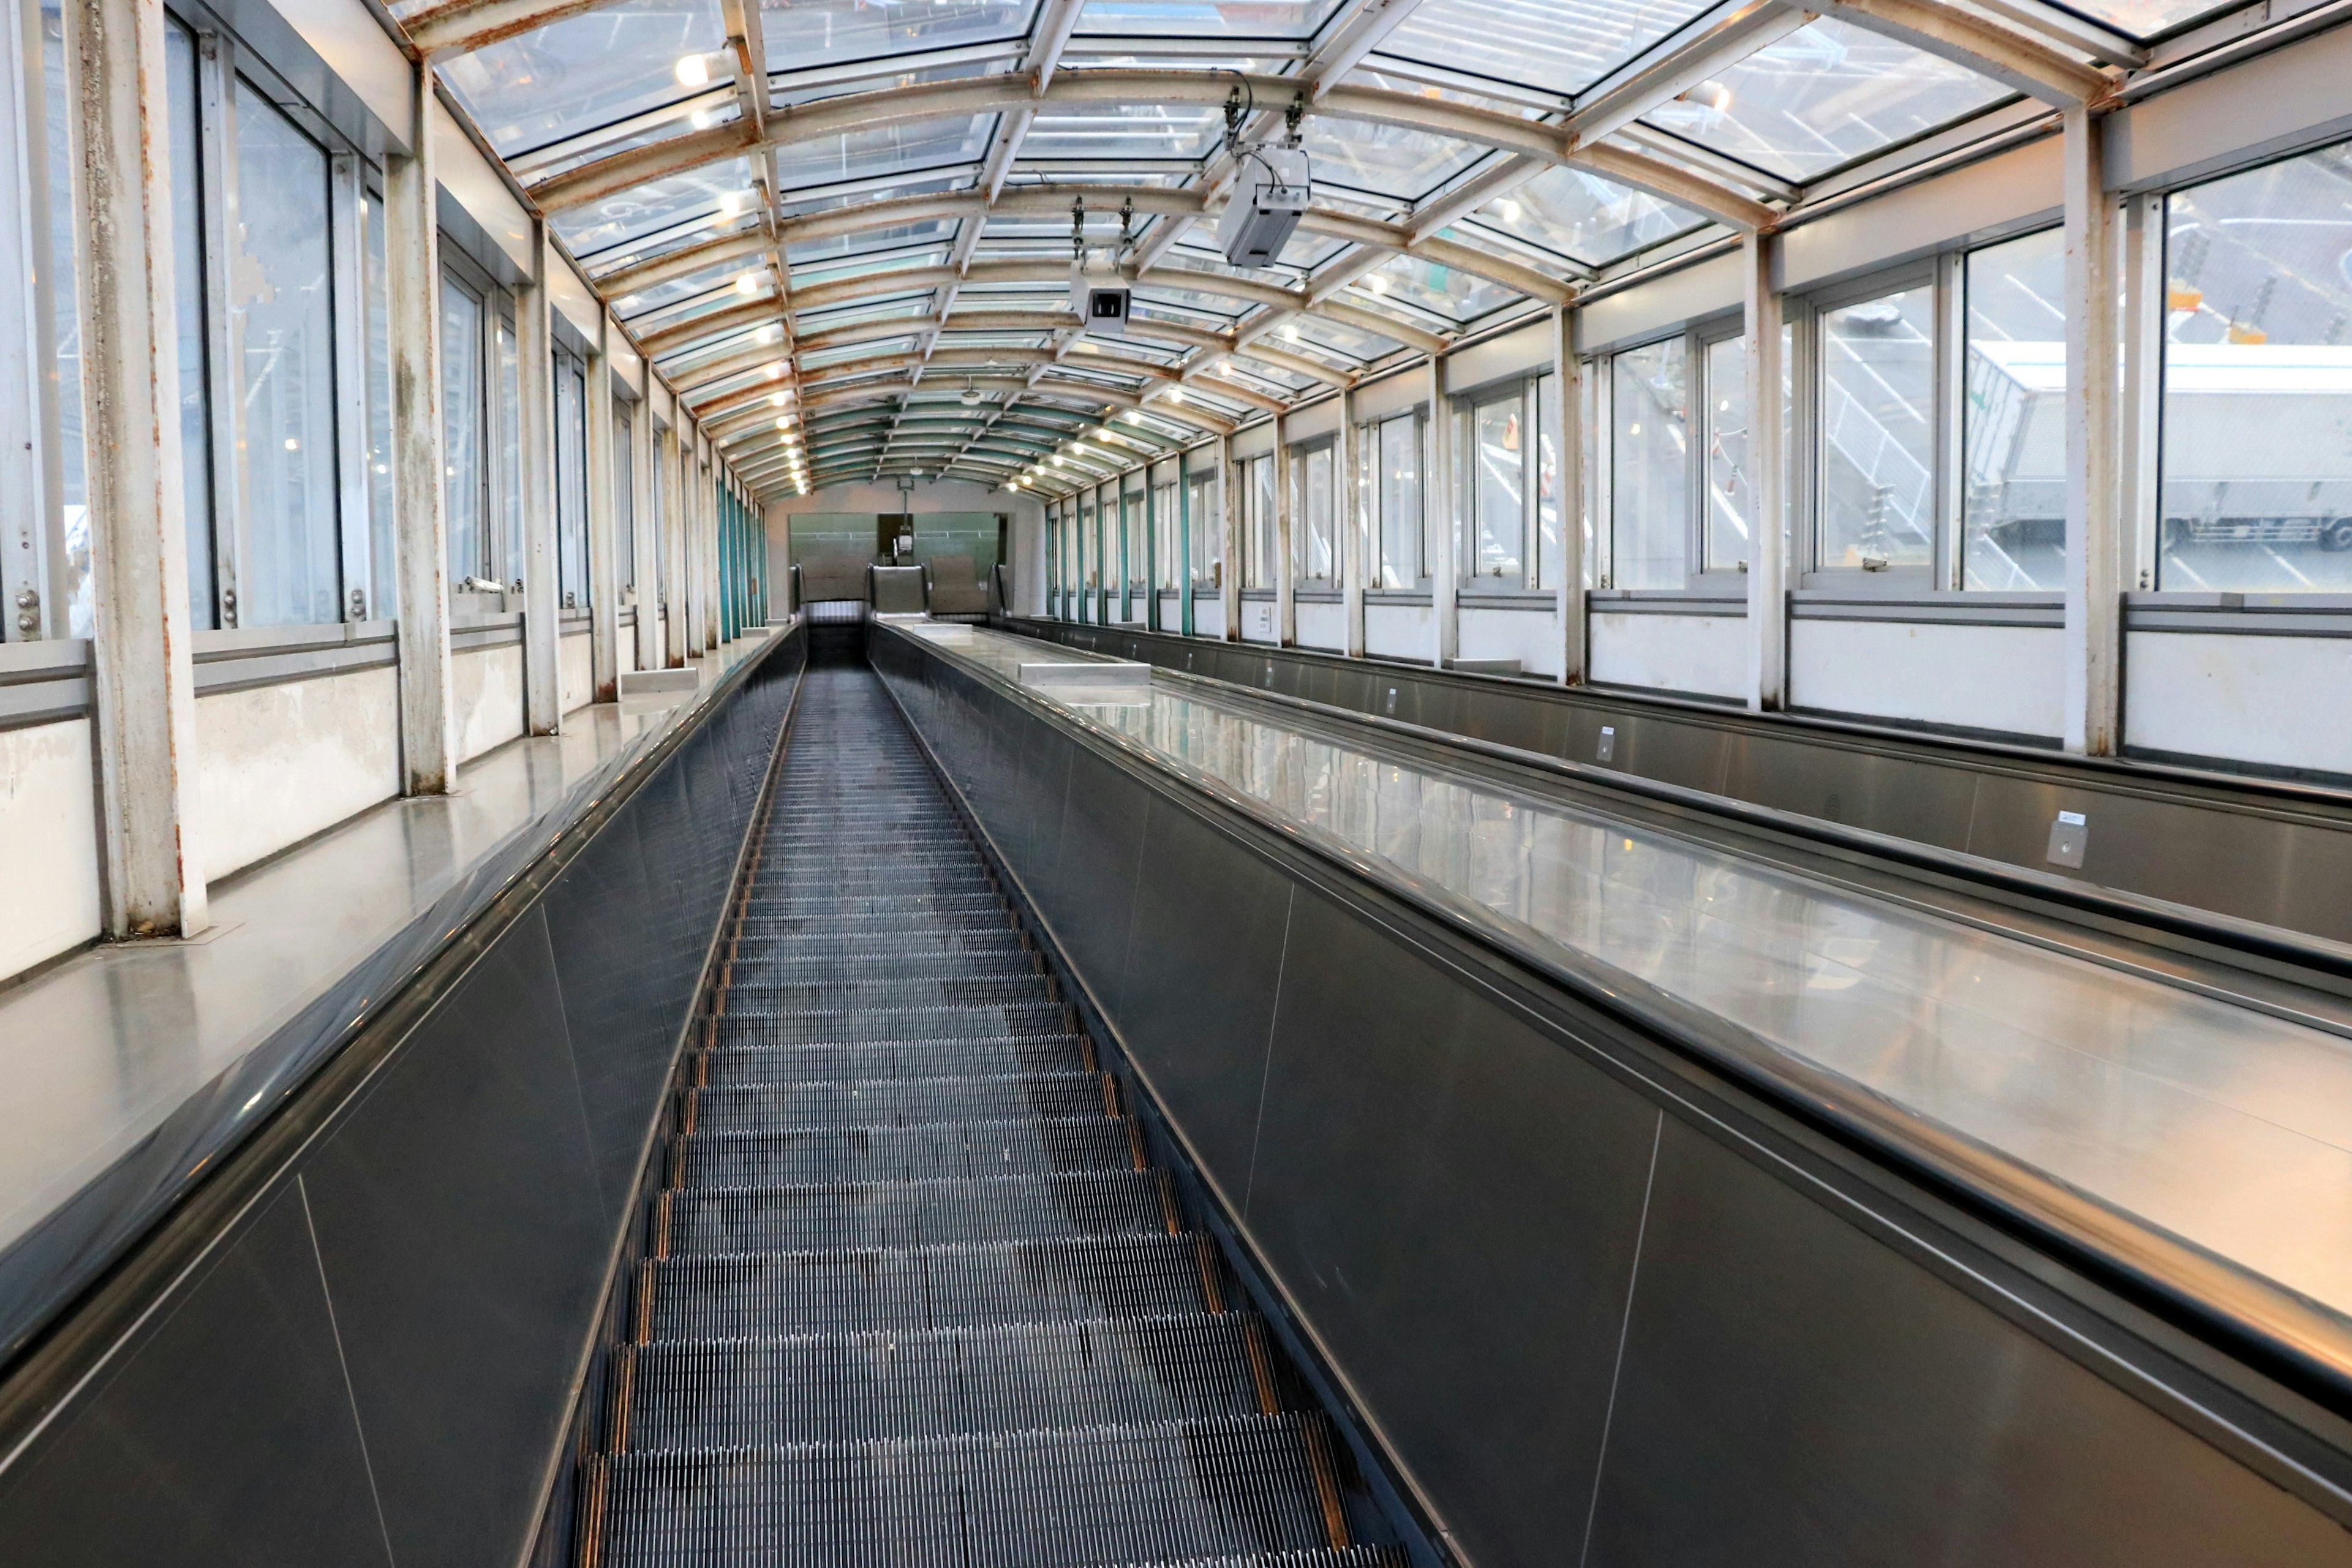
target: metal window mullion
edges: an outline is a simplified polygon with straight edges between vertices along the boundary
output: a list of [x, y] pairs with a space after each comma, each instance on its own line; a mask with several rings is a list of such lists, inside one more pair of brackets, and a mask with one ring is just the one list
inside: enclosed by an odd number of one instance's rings
[[1615, 425], [1613, 408], [1613, 354], [1596, 357], [1586, 368], [1594, 386], [1593, 430], [1594, 436], [1591, 481], [1595, 556], [1593, 578], [1596, 586], [1604, 589], [1612, 586], [1614, 546], [1613, 445]]
[[1934, 288], [1935, 340], [1932, 347], [1936, 393], [1934, 464], [1936, 548], [1936, 580], [1941, 586], [1957, 591], [1965, 587], [1965, 445], [1967, 334], [1966, 255], [1955, 252], [1939, 257]]
[[243, 424], [243, 377], [238, 374], [237, 331], [232, 309], [231, 284], [237, 251], [231, 212], [236, 201], [234, 45], [221, 34], [197, 35], [199, 166], [205, 273], [205, 350], [212, 414], [208, 437], [213, 481], [215, 592], [217, 624], [226, 630], [238, 626], [242, 566], [247, 557], [247, 495], [239, 434]]
[[335, 428], [341, 544], [341, 610], [346, 620], [368, 619], [379, 600], [373, 585], [369, 496], [366, 479], [364, 344], [365, 302], [362, 268], [364, 256], [360, 158], [354, 153], [334, 153], [330, 157], [331, 241], [331, 319], [332, 325]]

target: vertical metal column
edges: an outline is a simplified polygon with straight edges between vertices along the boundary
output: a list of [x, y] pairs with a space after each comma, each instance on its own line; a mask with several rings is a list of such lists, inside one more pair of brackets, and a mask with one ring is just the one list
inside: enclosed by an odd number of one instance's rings
[[1234, 547], [1240, 533], [1235, 515], [1240, 489], [1236, 479], [1232, 437], [1227, 434], [1217, 437], [1216, 458], [1219, 502], [1220, 577], [1220, 601], [1223, 616], [1222, 639], [1239, 642], [1241, 634], [1239, 556]]
[[660, 668], [663, 662], [657, 616], [660, 574], [657, 557], [662, 537], [659, 502], [654, 484], [655, 434], [651, 395], [654, 378], [650, 359], [640, 356], [637, 410], [631, 422], [632, 458], [633, 574], [636, 587], [635, 667], [642, 671]]
[[1294, 556], [1297, 523], [1293, 490], [1293, 471], [1286, 414], [1276, 414], [1274, 418], [1275, 541], [1276, 557], [1275, 631], [1276, 645], [1286, 647], [1297, 646], [1296, 564]]
[[1354, 387], [1342, 387], [1338, 397], [1339, 427], [1334, 455], [1334, 527], [1339, 530], [1344, 622], [1344, 650], [1347, 657], [1361, 658], [1365, 653], [1365, 593], [1368, 553], [1362, 491], [1363, 488]]
[[2117, 350], [2119, 282], [2115, 206], [2104, 185], [2104, 120], [2080, 105], [2063, 110], [2066, 508], [2064, 746], [2071, 753], [2113, 756], [2121, 740], [2121, 615]]
[[445, 509], [436, 174], [431, 150], [432, 70], [419, 64], [412, 68], [407, 154], [387, 152], [384, 159], [387, 321], [390, 363], [392, 472], [398, 626], [402, 792], [413, 795], [444, 793], [455, 784], [457, 763]]
[[593, 700], [608, 702], [617, 698], [620, 579], [618, 554], [616, 460], [610, 342], [617, 330], [608, 312], [600, 315], [597, 337], [587, 362], [585, 422], [586, 493], [589, 558]]
[[1581, 366], [1574, 349], [1574, 316], [1570, 306], [1560, 305], [1552, 313], [1552, 348], [1558, 410], [1556, 425], [1551, 434], [1555, 445], [1559, 548], [1558, 595], [1562, 657], [1561, 685], [1582, 685], [1587, 676], [1589, 598], [1585, 588], [1583, 435], [1581, 427]]
[[63, 8], [66, 54], [76, 73], [68, 125], [82, 368], [96, 658], [96, 735], [101, 794], [108, 930], [118, 937], [195, 934], [209, 923], [205, 879], [194, 834], [197, 762], [181, 425], [170, 163], [157, 152], [168, 142], [164, 19], [161, 6], [141, 0], [68, 0]]
[[1785, 475], [1780, 434], [1783, 423], [1782, 311], [1772, 275], [1775, 242], [1767, 233], [1750, 230], [1744, 237], [1740, 253], [1745, 306], [1747, 424], [1751, 514], [1748, 593], [1749, 647], [1748, 706], [1755, 711], [1775, 711], [1786, 706], [1788, 581], [1785, 518]]
[[561, 724], [561, 579], [555, 485], [553, 360], [550, 268], [557, 262], [544, 219], [533, 222], [532, 277], [516, 294], [520, 426], [519, 489], [523, 517], [524, 637], [526, 732], [534, 735], [555, 734]]
[[1433, 508], [1435, 547], [1431, 566], [1435, 629], [1434, 664], [1441, 669], [1450, 667], [1458, 657], [1459, 637], [1457, 581], [1460, 543], [1455, 496], [1454, 420], [1448, 402], [1445, 356], [1438, 352], [1430, 355], [1428, 368], [1431, 429], [1429, 474], [1423, 484], [1424, 508]]

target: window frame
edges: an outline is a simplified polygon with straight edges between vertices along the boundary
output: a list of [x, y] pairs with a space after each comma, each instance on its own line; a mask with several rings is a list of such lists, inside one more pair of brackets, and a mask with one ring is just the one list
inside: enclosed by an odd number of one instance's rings
[[[1291, 576], [1294, 589], [1306, 588], [1317, 593], [1339, 590], [1343, 576], [1343, 555], [1339, 520], [1342, 510], [1339, 494], [1338, 434], [1333, 432], [1291, 444], [1288, 449], [1292, 493], [1290, 499], [1293, 523]], [[1307, 568], [1313, 525], [1307, 504], [1309, 491], [1307, 470], [1311, 459], [1327, 456], [1331, 467], [1331, 517], [1328, 520], [1330, 570], [1328, 575], [1312, 575]]]
[[[1958, 281], [1968, 254], [2014, 236], [2005, 236], [1895, 266], [1879, 268], [1837, 284], [1791, 297], [1786, 318], [1796, 325], [1790, 391], [1794, 426], [1788, 500], [1790, 588], [1859, 589], [1900, 595], [1958, 588], [1953, 501], [1961, 399], [1953, 396], [1954, 306], [1965, 307]], [[1823, 408], [1829, 366], [1823, 337], [1827, 319], [1835, 310], [1916, 288], [1929, 292], [1931, 390], [1928, 492], [1932, 515], [1928, 560], [1925, 565], [1891, 563], [1884, 568], [1822, 564], [1828, 432]]]
[[[1361, 444], [1360, 470], [1369, 480], [1370, 494], [1365, 509], [1369, 532], [1365, 592], [1369, 595], [1426, 595], [1434, 591], [1429, 535], [1429, 489], [1432, 430], [1426, 405], [1420, 405], [1361, 423], [1357, 429]], [[1416, 573], [1412, 584], [1391, 587], [1381, 582], [1388, 559], [1386, 549], [1391, 521], [1386, 510], [1387, 487], [1383, 480], [1381, 454], [1384, 430], [1402, 421], [1411, 421], [1410, 444], [1416, 454], [1416, 517], [1400, 521], [1397, 537], [1413, 541]]]

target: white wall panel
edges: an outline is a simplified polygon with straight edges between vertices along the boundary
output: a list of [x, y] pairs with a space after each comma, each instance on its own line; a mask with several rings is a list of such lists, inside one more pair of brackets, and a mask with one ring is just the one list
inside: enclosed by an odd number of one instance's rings
[[203, 696], [197, 700], [198, 801], [194, 842], [207, 879], [217, 879], [324, 829], [399, 793], [398, 671], [381, 667], [291, 683]]
[[2352, 775], [2352, 638], [2136, 631], [2126, 636], [2126, 745], [2173, 753]]
[[1906, 624], [1837, 620], [1795, 620], [1790, 625], [1790, 703], [1795, 707], [1850, 715], [1937, 724], [2053, 739], [2063, 733], [2063, 633], [2058, 628]]
[[1562, 645], [1557, 609], [1498, 609], [1465, 605], [1459, 614], [1459, 657], [1465, 659], [1518, 659], [1523, 671], [1559, 677], [1562, 664]]
[[592, 633], [583, 630], [564, 635], [559, 638], [559, 680], [560, 711], [567, 713], [593, 701], [594, 687]]
[[1296, 605], [1298, 642], [1303, 647], [1338, 652], [1345, 652], [1347, 622], [1344, 604], [1320, 601], [1301, 601]]
[[459, 760], [468, 759], [522, 734], [524, 727], [522, 648], [519, 643], [483, 648], [457, 650], [452, 658], [453, 706], [456, 713]]
[[1365, 609], [1366, 652], [1370, 656], [1413, 660], [1424, 663], [1433, 662], [1435, 655], [1434, 609], [1425, 605], [1367, 603]]
[[1276, 627], [1277, 605], [1272, 600], [1244, 600], [1240, 604], [1242, 641], [1271, 644], [1277, 641]]
[[1748, 689], [1748, 653], [1744, 617], [1658, 614], [1594, 613], [1590, 619], [1591, 679], [1595, 682], [1712, 696], [1738, 697]]
[[90, 721], [83, 718], [0, 731], [0, 867], [5, 867], [7, 892], [0, 900], [0, 977], [10, 975], [96, 937], [100, 932], [101, 907]]
[[1222, 637], [1223, 630], [1223, 608], [1221, 600], [1213, 594], [1196, 591], [1195, 601], [1195, 622], [1196, 635], [1213, 638]]

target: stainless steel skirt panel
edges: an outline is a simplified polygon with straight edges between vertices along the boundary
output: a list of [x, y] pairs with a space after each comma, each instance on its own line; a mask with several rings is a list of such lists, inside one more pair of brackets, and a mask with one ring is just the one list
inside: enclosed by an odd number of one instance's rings
[[[2040, 870], [2061, 870], [2096, 884], [2340, 941], [2352, 941], [2352, 798], [2341, 790], [2068, 758], [2053, 752], [1816, 721], [1341, 658], [1336, 655], [1039, 620], [1007, 625], [1069, 646], [1557, 757]], [[2051, 861], [2051, 831], [2062, 810], [2086, 817], [2087, 837], [2078, 868]]]

